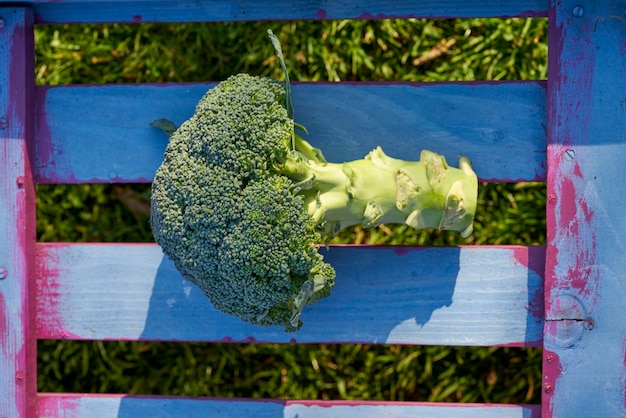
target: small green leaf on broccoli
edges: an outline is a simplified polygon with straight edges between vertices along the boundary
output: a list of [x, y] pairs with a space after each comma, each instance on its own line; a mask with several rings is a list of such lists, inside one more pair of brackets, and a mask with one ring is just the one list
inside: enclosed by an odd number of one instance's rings
[[175, 124], [171, 121], [167, 119], [159, 119], [150, 123], [150, 126], [154, 127], [159, 129], [165, 133], [169, 136], [173, 134], [176, 130], [177, 128]]

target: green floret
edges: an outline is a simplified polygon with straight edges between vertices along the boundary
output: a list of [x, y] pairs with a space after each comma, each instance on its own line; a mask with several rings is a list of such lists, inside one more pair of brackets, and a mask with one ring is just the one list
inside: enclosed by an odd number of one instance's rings
[[[243, 192], [241, 217], [224, 238], [218, 256], [220, 263], [217, 272], [218, 281], [211, 283], [212, 289], [206, 292], [210, 295], [217, 292], [221, 296], [211, 298], [215, 307], [250, 322], [269, 325], [278, 324], [285, 325], [288, 330], [294, 330], [300, 327], [300, 314], [307, 303], [328, 294], [334, 283], [334, 271], [323, 261], [315, 246], [320, 239], [315, 223], [304, 209], [302, 196], [294, 195], [292, 182], [284, 176], [272, 175], [264, 179], [250, 183]], [[302, 288], [307, 289], [314, 283], [315, 291], [302, 294]], [[236, 301], [231, 297], [222, 297], [224, 291], [228, 295], [237, 295]]]
[[293, 120], [288, 117], [286, 109], [281, 105], [284, 95], [284, 87], [272, 79], [255, 77], [245, 74], [239, 74], [229, 78], [218, 85], [201, 99], [196, 108], [194, 116], [186, 123], [193, 127], [193, 136], [188, 136], [190, 154], [206, 163], [227, 168], [244, 181], [249, 178], [261, 178], [275, 161], [284, 161], [289, 153], [294, 126]]
[[[417, 228], [435, 228], [459, 231], [465, 237], [471, 233], [477, 198], [477, 178], [467, 157], [459, 158], [459, 168], [449, 167], [444, 157], [429, 151], [422, 151], [420, 161], [412, 162], [389, 157], [378, 147], [362, 159], [341, 163], [328, 163], [319, 150], [296, 134], [288, 86], [269, 79], [239, 73], [220, 83], [200, 100], [192, 117], [172, 133], [162, 164], [155, 175], [151, 205], [151, 226], [156, 240], [184, 277], [197, 285], [217, 309], [254, 324], [283, 326], [289, 332], [302, 326], [301, 316], [305, 307], [330, 294], [335, 280], [335, 271], [318, 253], [318, 244], [327, 242], [342, 228], [358, 224], [368, 228], [384, 223], [401, 223]], [[158, 124], [171, 131], [171, 124]]]
[[156, 174], [152, 189], [151, 210], [151, 223], [154, 237], [174, 262], [185, 278], [195, 282], [212, 273], [218, 266], [218, 249], [231, 224], [237, 221], [241, 214], [241, 205], [239, 196], [241, 192], [239, 180], [229, 171], [220, 167], [207, 165], [185, 152], [186, 142], [178, 140], [180, 135], [172, 138], [166, 153], [166, 158]]

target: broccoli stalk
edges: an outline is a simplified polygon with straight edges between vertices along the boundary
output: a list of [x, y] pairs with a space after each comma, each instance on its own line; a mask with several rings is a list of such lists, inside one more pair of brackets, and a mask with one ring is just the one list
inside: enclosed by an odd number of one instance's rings
[[[477, 180], [468, 158], [462, 156], [459, 161], [460, 170], [449, 167], [444, 157], [423, 149], [418, 163], [388, 157], [379, 146], [363, 159], [339, 164], [328, 163], [320, 150], [312, 146], [294, 131], [292, 135], [292, 151], [278, 172], [297, 182], [298, 186], [305, 198], [305, 206], [308, 212], [318, 224], [327, 240], [343, 228], [360, 224], [367, 229], [383, 223], [406, 224], [416, 229], [433, 228], [460, 231], [463, 237], [468, 237], [473, 229], [472, 223], [476, 205]], [[284, 104], [290, 118], [294, 117], [289, 77], [280, 42], [272, 31], [268, 30], [268, 35], [276, 52], [285, 77], [285, 93]]]
[[[362, 159], [343, 163], [328, 163], [321, 151], [310, 144], [297, 133], [288, 79], [284, 85], [266, 78], [237, 74], [218, 84], [199, 101], [194, 114], [178, 128], [162, 121], [153, 124], [171, 134], [161, 166], [157, 170], [152, 186], [150, 223], [155, 239], [185, 279], [197, 285], [217, 309], [254, 324], [284, 326], [287, 331], [297, 330], [302, 324], [301, 315], [305, 307], [329, 295], [335, 280], [335, 272], [318, 251], [320, 244], [326, 243], [342, 228], [358, 224], [368, 228], [384, 223], [401, 223], [417, 228], [435, 228], [459, 231], [465, 237], [471, 233], [477, 198], [477, 179], [467, 158], [461, 156], [458, 168], [448, 167], [444, 157], [429, 151], [422, 151], [419, 162], [409, 162], [387, 156], [378, 147]], [[278, 40], [269, 33], [280, 59], [282, 68], [286, 71]]]
[[[305, 208], [320, 227], [324, 237], [331, 238], [341, 229], [360, 224], [367, 229], [383, 223], [408, 225], [416, 229], [433, 228], [460, 231], [463, 237], [468, 237], [472, 231], [472, 222], [476, 205], [477, 180], [467, 157], [460, 157], [459, 169], [448, 167], [444, 157], [423, 149], [419, 162], [411, 162], [388, 157], [379, 146], [363, 159], [339, 164], [324, 161], [320, 153], [310, 154], [308, 145], [303, 145], [301, 149], [306, 150], [302, 154], [292, 153], [278, 171], [296, 182], [300, 194], [305, 197]], [[310, 155], [314, 159], [307, 159], [306, 154]], [[296, 144], [302, 144], [302, 138]]]

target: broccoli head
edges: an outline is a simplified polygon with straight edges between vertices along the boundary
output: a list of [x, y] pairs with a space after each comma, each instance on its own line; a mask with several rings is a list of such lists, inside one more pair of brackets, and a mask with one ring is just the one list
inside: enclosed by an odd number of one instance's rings
[[282, 85], [269, 79], [240, 74], [221, 83], [202, 98], [196, 108], [195, 114], [171, 135], [163, 161], [156, 173], [152, 188], [151, 211], [151, 225], [156, 240], [184, 277], [198, 286], [217, 309], [256, 324], [284, 325], [289, 331], [300, 327], [300, 313], [306, 304], [328, 294], [334, 282], [335, 271], [323, 260], [316, 247], [321, 238], [316, 225], [304, 207], [304, 197], [297, 194], [298, 189], [294, 181], [277, 173], [276, 166], [284, 163], [291, 150], [294, 125], [282, 104], [284, 93]]
[[477, 179], [467, 158], [461, 156], [458, 168], [449, 167], [443, 156], [423, 150], [420, 161], [414, 162], [391, 158], [378, 147], [362, 159], [343, 163], [328, 163], [320, 151], [296, 133], [288, 85], [266, 78], [240, 74], [229, 78], [208, 91], [198, 104], [193, 116], [172, 133], [162, 162], [153, 181], [150, 220], [155, 239], [185, 278], [198, 286], [217, 309], [254, 324], [284, 326], [288, 332], [299, 329], [304, 307], [330, 294], [335, 280], [335, 272], [318, 251], [319, 245], [325, 243], [344, 227], [360, 224], [368, 228], [384, 223], [402, 223], [417, 228], [436, 228], [460, 231], [465, 237], [471, 233], [477, 197]]

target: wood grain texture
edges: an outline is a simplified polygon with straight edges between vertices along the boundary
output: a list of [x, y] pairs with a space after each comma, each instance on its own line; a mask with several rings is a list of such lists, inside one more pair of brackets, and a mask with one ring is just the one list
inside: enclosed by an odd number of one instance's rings
[[565, 0], [551, 2], [549, 19], [548, 134], [548, 205], [547, 212], [548, 238], [546, 276], [546, 314], [543, 374], [543, 417], [609, 417], [626, 416], [626, 264], [624, 237], [626, 233], [626, 217], [622, 208], [626, 197], [623, 180], [626, 176], [622, 158], [626, 150], [626, 25], [624, 18], [624, 1]]
[[181, 278], [173, 265], [156, 245], [107, 244], [40, 244], [38, 248], [37, 309], [37, 332], [39, 338], [179, 340], [193, 341], [342, 342], [422, 344], [537, 346], [541, 344], [544, 249], [540, 247], [472, 247], [450, 248], [331, 247], [329, 251], [322, 250], [326, 260], [337, 270], [337, 282], [331, 296], [305, 309], [303, 329], [286, 335], [283, 328], [254, 326], [216, 311], [196, 287]]
[[38, 23], [52, 23], [161, 22], [202, 21], [286, 20], [414, 18], [420, 17], [431, 18], [464, 17], [512, 17], [545, 16], [547, 12], [545, 1], [529, 0], [510, 2], [494, 0], [424, 0], [419, 2], [404, 0], [385, 2], [366, 0], [347, 2], [300, 0], [238, 0], [181, 1], [167, 0], [155, 1], [145, 0], [117, 1], [85, 0], [33, 0], [25, 2], [34, 5]]
[[38, 403], [41, 418], [119, 418], [144, 416], [201, 418], [254, 416], [256, 418], [338, 418], [420, 417], [443, 418], [458, 416], [466, 418], [540, 418], [540, 407], [528, 405], [441, 403], [344, 401], [314, 401], [253, 399], [187, 398], [108, 395], [40, 394]]
[[[354, 83], [322, 84], [296, 84], [293, 88], [296, 121], [307, 127], [310, 141], [322, 149], [329, 160], [339, 162], [360, 159], [379, 144], [389, 156], [411, 160], [418, 159], [422, 148], [444, 154], [451, 165], [457, 166], [459, 155], [469, 156], [479, 177], [491, 181], [545, 181], [545, 82], [477, 82], [472, 83], [382, 84]], [[168, 137], [148, 124], [159, 118], [169, 119], [179, 125], [192, 115], [196, 104], [210, 86], [206, 84], [179, 84], [175, 85], [126, 85], [104, 86], [38, 87], [36, 96], [38, 108], [37, 134], [36, 182], [44, 183], [118, 182], [149, 182], [161, 161]]]
[[0, 7], [0, 15], [3, 24], [0, 30], [0, 279], [0, 417], [31, 417], [35, 415], [36, 391], [36, 342], [34, 330], [34, 287], [30, 275], [34, 267], [35, 223], [35, 204], [34, 185], [31, 174], [27, 143], [33, 140], [34, 122], [30, 99], [33, 93], [33, 16], [31, 12], [22, 8]]

